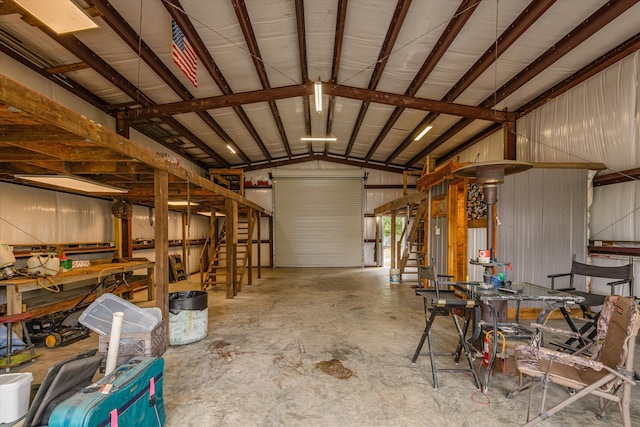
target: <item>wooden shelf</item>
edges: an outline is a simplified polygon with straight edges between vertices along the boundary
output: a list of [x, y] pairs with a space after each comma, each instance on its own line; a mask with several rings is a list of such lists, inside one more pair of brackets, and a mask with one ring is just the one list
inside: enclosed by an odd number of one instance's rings
[[[132, 272], [139, 270], [147, 270], [146, 276], [128, 281], [129, 285], [124, 284], [115, 289], [112, 293], [122, 293], [132, 291], [146, 286], [148, 291], [148, 299], [153, 300], [154, 263], [147, 260], [143, 260], [120, 262], [111, 262], [111, 260], [93, 261], [91, 266], [77, 269], [44, 278], [28, 277], [18, 277], [0, 281], [0, 287], [6, 288], [7, 298], [7, 305], [6, 310], [7, 314], [21, 313], [25, 309], [35, 317], [53, 313], [73, 307], [85, 294], [101, 280], [113, 274]], [[44, 297], [29, 298], [28, 293], [47, 287], [55, 287], [56, 285], [62, 288], [62, 292], [49, 294]], [[87, 286], [84, 290], [70, 292], [65, 290], [65, 286], [77, 289]], [[82, 296], [77, 295], [80, 291]], [[25, 304], [23, 308], [23, 299]]]

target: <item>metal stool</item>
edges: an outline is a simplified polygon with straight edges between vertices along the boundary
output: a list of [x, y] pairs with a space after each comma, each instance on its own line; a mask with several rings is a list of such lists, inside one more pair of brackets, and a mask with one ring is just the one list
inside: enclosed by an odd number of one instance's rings
[[[7, 356], [0, 360], [0, 369], [5, 368], [7, 373], [12, 368], [32, 360], [38, 357], [35, 353], [34, 347], [25, 322], [31, 318], [31, 313], [19, 313], [10, 315], [0, 316], [0, 323], [4, 324], [7, 330]], [[21, 322], [23, 332], [23, 336], [26, 346], [21, 352], [29, 348], [30, 354], [25, 357], [16, 358], [19, 359], [12, 364], [11, 360], [14, 353], [13, 348], [13, 323]]]

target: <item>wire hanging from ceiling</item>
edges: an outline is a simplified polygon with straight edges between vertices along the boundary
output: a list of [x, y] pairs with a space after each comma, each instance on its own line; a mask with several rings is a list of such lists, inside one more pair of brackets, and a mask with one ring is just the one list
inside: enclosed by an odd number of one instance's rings
[[[306, 85], [300, 82], [275, 66], [269, 63], [262, 58], [256, 56], [243, 46], [207, 25], [196, 17], [187, 13], [184, 9], [173, 4], [167, 0], [161, 0], [166, 4], [172, 8], [179, 11], [189, 18], [244, 52], [285, 77], [294, 84], [304, 87]], [[376, 66], [377, 63], [386, 60], [399, 51], [412, 45], [422, 38], [448, 23], [452, 19], [456, 18], [461, 15], [478, 6], [480, 1], [471, 5], [460, 12], [453, 15], [449, 20], [444, 20], [440, 23], [410, 40], [406, 43], [393, 50], [387, 55], [377, 60], [373, 63], [356, 72], [339, 83], [335, 83], [333, 87], [341, 86], [357, 76]]]

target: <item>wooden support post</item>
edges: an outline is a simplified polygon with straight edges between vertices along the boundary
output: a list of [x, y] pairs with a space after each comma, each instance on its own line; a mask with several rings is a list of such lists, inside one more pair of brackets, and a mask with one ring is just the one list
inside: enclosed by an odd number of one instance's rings
[[225, 201], [225, 216], [226, 252], [226, 278], [227, 286], [226, 297], [230, 299], [237, 295], [238, 291], [237, 278], [237, 254], [238, 232], [237, 228], [238, 212], [238, 206], [237, 202], [228, 198]]
[[188, 223], [190, 219], [185, 211], [182, 214], [182, 258], [184, 270], [187, 275], [187, 278], [190, 284], [190, 271], [189, 267], [187, 263], [188, 262], [187, 257], [187, 243], [189, 239], [188, 232]]
[[255, 214], [254, 210], [249, 208], [247, 214], [248, 226], [248, 230], [247, 255], [246, 253], [247, 259], [247, 283], [250, 287], [252, 285], [253, 267], [252, 265], [253, 261], [252, 255], [253, 253], [253, 234], [254, 228]]
[[269, 219], [269, 265], [272, 269], [274, 267], [273, 260], [274, 260], [273, 243], [274, 229], [274, 225], [273, 216], [270, 216]]
[[374, 252], [374, 256], [376, 264], [376, 267], [381, 267], [381, 260], [383, 256], [381, 237], [381, 217], [376, 215], [375, 220], [375, 233]]
[[396, 212], [392, 210], [391, 215], [391, 240], [390, 238], [391, 244], [391, 268], [397, 268], [396, 257]]
[[122, 256], [126, 258], [133, 258], [133, 250], [132, 227], [132, 221], [129, 216], [122, 218]]
[[261, 278], [261, 218], [262, 216], [260, 212], [256, 211], [257, 221], [257, 262], [258, 278]]
[[168, 250], [169, 246], [168, 239], [168, 173], [159, 169], [154, 169], [154, 228], [155, 250], [155, 305], [161, 309], [163, 319], [168, 319], [168, 290], [169, 268]]
[[114, 239], [115, 243], [114, 252], [114, 258], [122, 258], [123, 254], [122, 248], [123, 246], [123, 241], [122, 230], [123, 224], [122, 219], [114, 216], [113, 220], [114, 226]]

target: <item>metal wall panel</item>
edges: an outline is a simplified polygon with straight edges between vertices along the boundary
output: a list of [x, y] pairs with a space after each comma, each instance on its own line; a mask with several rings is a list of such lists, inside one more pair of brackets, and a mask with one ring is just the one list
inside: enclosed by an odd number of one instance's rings
[[[497, 213], [500, 223], [497, 228], [498, 238], [498, 259], [512, 263], [511, 279], [530, 282], [550, 287], [549, 274], [561, 273], [569, 271], [573, 253], [581, 262], [585, 259], [587, 240], [587, 220], [586, 216], [587, 192], [587, 170], [551, 169], [532, 169], [526, 172], [506, 177], [504, 182], [499, 188], [497, 207]], [[582, 280], [573, 284], [582, 291], [585, 285]]]

